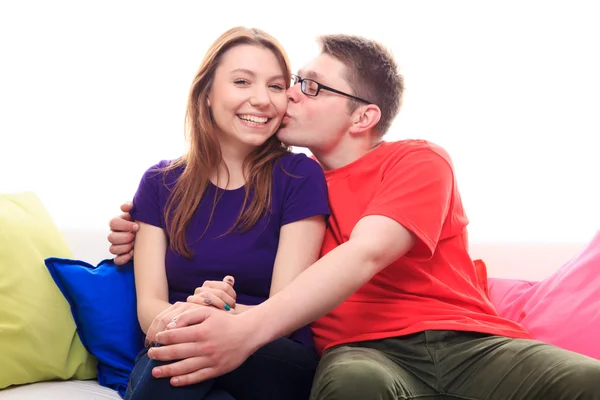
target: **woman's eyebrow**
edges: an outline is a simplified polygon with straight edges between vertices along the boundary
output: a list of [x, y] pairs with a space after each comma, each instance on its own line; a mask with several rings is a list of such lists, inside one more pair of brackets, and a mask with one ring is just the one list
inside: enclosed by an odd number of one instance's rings
[[[237, 73], [241, 72], [249, 75], [255, 78], [256, 74], [254, 71], [248, 69], [242, 68], [238, 68], [231, 70], [230, 74], [231, 73]], [[270, 77], [269, 80], [281, 79], [285, 79], [284, 75], [282, 74], [278, 74]]]

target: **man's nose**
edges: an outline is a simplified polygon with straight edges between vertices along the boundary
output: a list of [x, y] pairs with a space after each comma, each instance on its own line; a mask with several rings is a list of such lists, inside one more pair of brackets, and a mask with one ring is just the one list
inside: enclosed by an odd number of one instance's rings
[[301, 84], [296, 84], [292, 86], [291, 86], [287, 89], [286, 93], [288, 97], [288, 101], [296, 103], [300, 100], [301, 92], [300, 88]]

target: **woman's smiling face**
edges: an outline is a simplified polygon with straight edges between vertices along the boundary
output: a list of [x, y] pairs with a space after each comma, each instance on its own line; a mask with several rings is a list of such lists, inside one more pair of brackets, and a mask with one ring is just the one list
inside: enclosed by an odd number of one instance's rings
[[242, 44], [231, 48], [224, 53], [215, 72], [213, 81], [208, 97], [208, 103], [221, 145], [248, 147], [258, 147], [271, 137], [279, 127], [287, 108], [288, 99], [286, 93], [286, 88], [289, 80], [275, 54], [267, 48], [253, 45]]

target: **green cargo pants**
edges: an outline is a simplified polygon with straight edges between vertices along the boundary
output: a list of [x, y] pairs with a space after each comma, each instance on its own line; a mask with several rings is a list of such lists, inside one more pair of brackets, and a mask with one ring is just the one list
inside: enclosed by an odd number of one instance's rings
[[317, 370], [310, 400], [376, 400], [421, 399], [510, 400], [584, 400], [600, 399], [600, 361], [550, 345], [530, 340], [513, 339], [476, 333], [448, 331], [428, 331], [407, 336], [342, 345], [328, 350], [324, 353]]

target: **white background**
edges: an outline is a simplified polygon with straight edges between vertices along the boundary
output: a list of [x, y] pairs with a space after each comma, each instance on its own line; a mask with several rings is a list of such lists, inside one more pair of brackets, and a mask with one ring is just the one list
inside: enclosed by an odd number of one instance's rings
[[259, 27], [276, 36], [286, 46], [296, 70], [316, 52], [314, 37], [324, 33], [355, 33], [381, 41], [395, 53], [406, 82], [405, 104], [386, 140], [423, 137], [444, 146], [452, 155], [469, 220], [472, 241], [586, 242], [600, 226], [599, 139], [600, 135], [600, 14], [595, 2], [573, 1], [414, 1], [408, 2], [360, 1], [179, 1], [175, 2], [79, 1], [0, 1], [0, 193], [29, 190], [37, 192], [61, 228], [104, 228], [123, 201], [131, 199], [144, 170], [159, 160], [179, 156], [183, 148], [183, 119], [187, 92], [197, 66], [210, 43], [229, 27], [240, 25]]

